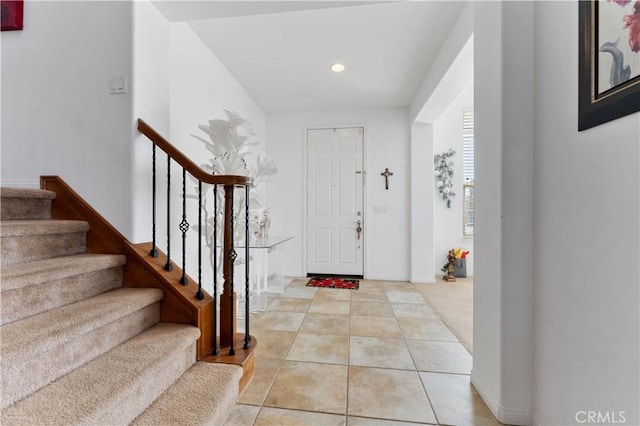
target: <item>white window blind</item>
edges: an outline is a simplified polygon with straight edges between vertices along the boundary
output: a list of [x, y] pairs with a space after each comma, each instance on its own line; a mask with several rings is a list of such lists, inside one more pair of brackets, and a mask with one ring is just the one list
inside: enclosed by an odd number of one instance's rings
[[474, 146], [474, 111], [464, 111], [463, 114], [463, 236], [470, 237], [474, 235], [474, 212], [475, 174], [474, 165], [475, 161]]
[[463, 114], [463, 177], [464, 183], [474, 182], [474, 111], [464, 111]]

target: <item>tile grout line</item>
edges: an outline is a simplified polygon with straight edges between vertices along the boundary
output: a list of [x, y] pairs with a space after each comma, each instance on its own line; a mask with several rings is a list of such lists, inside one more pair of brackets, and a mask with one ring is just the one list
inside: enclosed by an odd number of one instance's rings
[[[279, 364], [279, 365], [269, 385], [265, 395], [261, 402], [260, 407], [257, 414], [253, 424], [255, 425], [262, 411], [265, 406], [264, 405], [271, 391], [277, 377], [286, 359], [295, 339], [297, 336], [297, 330], [296, 334], [292, 340], [287, 350]], [[280, 299], [282, 296], [279, 294], [273, 301]], [[269, 306], [264, 311], [268, 310]]]
[[[254, 419], [253, 424], [255, 424], [263, 411], [263, 408], [271, 408], [283, 410], [288, 410], [311, 413], [328, 414], [342, 416], [339, 413], [291, 408], [277, 407], [269, 407], [264, 405], [268, 397], [272, 390], [275, 380], [286, 361], [294, 362], [287, 359], [297, 339], [302, 334], [306, 334], [301, 331], [302, 325], [307, 318], [309, 311], [315, 300], [325, 299], [323, 296], [316, 291], [309, 303], [304, 312], [296, 311], [279, 311], [289, 313], [303, 313], [302, 320], [294, 332], [294, 335], [283, 356], [279, 363], [272, 380], [261, 403], [258, 407], [258, 411]], [[383, 291], [393, 313], [393, 317], [400, 332], [400, 339], [405, 345], [413, 364], [413, 369], [402, 369], [386, 367], [361, 367], [387, 370], [410, 371], [415, 371], [428, 401], [436, 422], [440, 424], [438, 417], [433, 407], [433, 403], [420, 374], [421, 372], [418, 368], [414, 354], [409, 345], [409, 341], [420, 341], [454, 343], [462, 344], [458, 341], [425, 339], [408, 339], [400, 325], [400, 318], [393, 308], [393, 302], [389, 298], [388, 292], [396, 289], [385, 289]], [[348, 342], [346, 368], [347, 375], [346, 380], [346, 403], [343, 416], [346, 426], [349, 422], [349, 383], [351, 363], [351, 340], [353, 336], [351, 328], [353, 317], [353, 312], [352, 305], [357, 302], [352, 298], [353, 293], [350, 290], [348, 299], [349, 303], [347, 343]], [[424, 373], [447, 374], [462, 376], [470, 376], [470, 373], [449, 373], [442, 371], [435, 371], [425, 370]], [[340, 365], [342, 364], [318, 361], [295, 361], [295, 362], [315, 364], [334, 365]], [[417, 291], [414, 284], [409, 283], [414, 291], [422, 296], [424, 300], [423, 304], [432, 308], [421, 293]], [[282, 298], [285, 298], [284, 294], [278, 294], [265, 310], [265, 313], [273, 303]], [[450, 331], [449, 327], [436, 311], [439, 320]], [[377, 417], [361, 416], [355, 415], [354, 417], [377, 419]], [[325, 298], [331, 301], [339, 301], [344, 299], [339, 299]], [[319, 313], [322, 315], [339, 315], [337, 314]], [[394, 421], [394, 420], [381, 418], [378, 420]], [[415, 318], [418, 320], [428, 320], [428, 318]], [[373, 301], [368, 303], [385, 303], [383, 302]], [[416, 422], [416, 423], [429, 424], [431, 423]], [[285, 331], [283, 330], [269, 330], [272, 331]], [[399, 301], [394, 303], [407, 303]], [[290, 283], [284, 288], [289, 288]], [[317, 333], [305, 333], [307, 334], [319, 334]], [[380, 317], [383, 318], [392, 318], [390, 317]], [[338, 289], [331, 289], [335, 291]]]
[[349, 323], [347, 339], [348, 343], [347, 354], [347, 369], [346, 386], [346, 390], [345, 419], [345, 425], [348, 426], [349, 420], [349, 386], [350, 378], [351, 358], [350, 360], [351, 352], [351, 329], [352, 307], [352, 298], [350, 292], [349, 303], [349, 314], [348, 319]]
[[[419, 372], [418, 367], [410, 347], [404, 334], [401, 328], [401, 332], [405, 341], [405, 345], [406, 345], [408, 349], [413, 362], [416, 369], [416, 373], [424, 391], [428, 401], [435, 420], [436, 420], [436, 424], [440, 425], [439, 419], [428, 392], [425, 384], [420, 375], [420, 370]], [[415, 290], [415, 284], [414, 287]], [[425, 301], [426, 304], [426, 298]]]

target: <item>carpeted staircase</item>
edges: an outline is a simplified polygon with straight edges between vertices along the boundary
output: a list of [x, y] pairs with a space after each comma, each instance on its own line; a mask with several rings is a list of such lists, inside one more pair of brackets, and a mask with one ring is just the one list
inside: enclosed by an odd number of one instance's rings
[[41, 190], [1, 189], [0, 251], [1, 255], [0, 332], [2, 425], [37, 424], [110, 424], [171, 425], [222, 424], [235, 404], [242, 368], [230, 365], [196, 362], [196, 342], [201, 332], [194, 326], [159, 322], [163, 292], [155, 288], [122, 288], [124, 256], [86, 253], [86, 234], [90, 226], [83, 221], [50, 220], [51, 202], [56, 193]]

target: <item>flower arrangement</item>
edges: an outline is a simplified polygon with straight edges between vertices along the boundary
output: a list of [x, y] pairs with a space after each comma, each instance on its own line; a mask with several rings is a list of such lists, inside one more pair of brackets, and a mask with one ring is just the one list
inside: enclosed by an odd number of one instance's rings
[[[266, 181], [268, 177], [276, 174], [278, 170], [272, 160], [262, 152], [256, 158], [254, 167], [247, 160], [251, 153], [251, 148], [259, 143], [250, 139], [256, 135], [251, 123], [234, 111], [224, 110], [228, 119], [210, 119], [207, 124], [200, 125], [198, 129], [207, 134], [208, 139], [195, 135], [191, 136], [203, 143], [205, 147], [213, 156], [208, 163], [202, 164], [202, 168], [214, 174], [227, 175], [238, 175], [249, 176], [254, 180], [249, 192], [249, 220], [250, 238], [255, 242], [264, 240], [268, 235], [268, 229], [270, 222], [267, 205], [261, 200], [257, 186]], [[214, 241], [213, 224], [218, 220], [218, 230], [223, 228], [223, 210], [219, 211], [217, 216], [212, 216], [209, 210], [210, 204], [207, 198], [212, 195], [210, 186], [203, 193], [203, 198], [201, 207], [205, 220], [203, 228], [206, 243], [212, 254], [214, 245], [219, 242]], [[234, 240], [240, 240], [244, 238], [245, 211], [245, 194], [243, 190], [235, 199], [234, 206]], [[218, 205], [224, 205], [224, 191], [217, 191]], [[188, 198], [197, 199], [196, 195], [189, 194]], [[213, 269], [213, 255], [210, 260]], [[201, 232], [196, 225], [195, 230]]]
[[441, 154], [436, 154], [434, 157], [434, 172], [437, 179], [436, 183], [441, 197], [447, 204], [447, 208], [451, 208], [451, 198], [456, 194], [452, 191], [453, 185], [453, 178], [454, 172], [453, 168], [454, 164], [452, 158], [455, 152], [452, 148], [450, 150]]
[[250, 221], [249, 225], [250, 229], [250, 237], [253, 242], [259, 242], [264, 243], [268, 242], [269, 238], [269, 229], [270, 225], [269, 208], [265, 206], [264, 208], [260, 209], [252, 209], [250, 212]]
[[[446, 272], [443, 278], [445, 281], [452, 282], [456, 281], [456, 276], [466, 277], [466, 267], [462, 261], [462, 259], [466, 259], [466, 256], [471, 252], [462, 248], [457, 248], [448, 250], [447, 258], [447, 262], [441, 269], [442, 272]], [[464, 268], [462, 275], [456, 275], [456, 266]]]
[[470, 252], [471, 251], [465, 250], [466, 249], [460, 247], [460, 248], [453, 249], [454, 255], [456, 259], [465, 259]]

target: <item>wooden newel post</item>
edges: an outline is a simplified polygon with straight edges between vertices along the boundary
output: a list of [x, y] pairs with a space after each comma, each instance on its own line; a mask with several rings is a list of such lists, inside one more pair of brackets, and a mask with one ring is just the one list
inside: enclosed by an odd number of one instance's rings
[[224, 231], [223, 244], [223, 275], [224, 281], [223, 292], [220, 297], [220, 347], [233, 347], [236, 330], [236, 294], [234, 290], [233, 269], [234, 262], [236, 255], [233, 243], [233, 199], [234, 185], [224, 185], [225, 195]]

